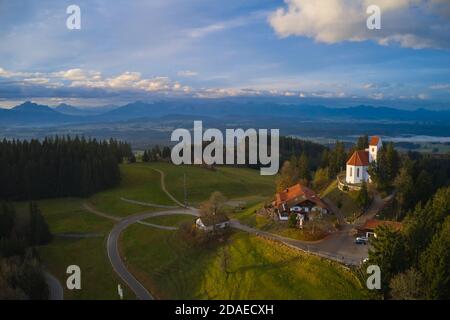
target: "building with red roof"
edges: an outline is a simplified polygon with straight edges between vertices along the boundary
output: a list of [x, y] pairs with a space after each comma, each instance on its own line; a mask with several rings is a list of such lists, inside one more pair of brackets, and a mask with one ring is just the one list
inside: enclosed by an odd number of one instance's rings
[[369, 147], [364, 150], [358, 150], [353, 153], [347, 162], [346, 167], [346, 183], [352, 185], [359, 185], [364, 182], [370, 182], [370, 177], [368, 173], [368, 168], [371, 163], [377, 160], [377, 156], [379, 151], [382, 147], [381, 137], [376, 136], [372, 136], [369, 141]]
[[396, 231], [400, 231], [402, 228], [402, 223], [394, 221], [382, 220], [374, 219], [370, 219], [366, 221], [364, 225], [358, 228], [359, 232], [366, 235], [367, 236], [372, 235], [376, 236], [375, 232], [377, 228], [383, 226], [388, 227]]
[[287, 220], [287, 218], [292, 211], [298, 214], [307, 214], [314, 211], [317, 211], [321, 213], [328, 213], [328, 207], [316, 193], [312, 190], [300, 184], [297, 184], [277, 193], [273, 205], [278, 210], [280, 219], [283, 220]]

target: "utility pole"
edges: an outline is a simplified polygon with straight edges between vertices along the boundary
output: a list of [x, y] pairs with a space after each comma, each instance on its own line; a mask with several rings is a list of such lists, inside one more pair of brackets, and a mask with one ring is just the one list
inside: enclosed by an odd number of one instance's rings
[[188, 206], [187, 197], [186, 180], [186, 173], [184, 173], [184, 200], [185, 208], [189, 207]]

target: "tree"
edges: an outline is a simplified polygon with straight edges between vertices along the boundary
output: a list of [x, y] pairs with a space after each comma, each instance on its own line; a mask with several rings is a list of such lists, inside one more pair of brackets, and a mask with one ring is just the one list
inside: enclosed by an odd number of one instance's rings
[[404, 242], [401, 233], [387, 226], [379, 226], [376, 230], [377, 237], [371, 239], [372, 248], [369, 251], [369, 259], [371, 264], [378, 265], [382, 271], [381, 275], [382, 281], [382, 290], [387, 293], [390, 280], [393, 276], [403, 271], [406, 267]]
[[386, 173], [390, 185], [393, 181], [397, 175], [400, 167], [400, 157], [397, 151], [395, 150], [393, 142], [389, 142], [385, 147], [381, 149], [386, 151], [382, 152], [385, 153], [386, 161], [386, 165], [387, 175]]
[[297, 169], [295, 165], [295, 161], [293, 164], [291, 161], [285, 161], [276, 180], [277, 192], [281, 191], [293, 185], [298, 182], [298, 173]]
[[402, 167], [394, 182], [394, 186], [397, 190], [396, 197], [398, 203], [401, 210], [410, 210], [414, 202], [414, 191], [415, 193], [414, 183], [413, 179], [407, 167]]
[[398, 274], [391, 279], [389, 287], [391, 291], [390, 292], [392, 299], [397, 300], [423, 300], [425, 297], [425, 282], [423, 277], [421, 273], [415, 269], [410, 269], [405, 272]]
[[171, 149], [169, 147], [165, 146], [162, 151], [162, 158], [165, 159], [170, 159], [171, 155]]
[[417, 203], [418, 202], [420, 201], [425, 203], [432, 195], [434, 191], [433, 188], [433, 182], [429, 174], [424, 170], [422, 170], [419, 174], [416, 179], [415, 184], [418, 187], [414, 188], [415, 193], [413, 193], [414, 199]]
[[216, 191], [211, 194], [209, 199], [201, 204], [200, 209], [200, 213], [204, 222], [208, 220], [212, 222], [213, 228], [215, 232], [216, 221], [218, 221], [218, 217], [225, 216], [225, 207], [227, 199], [220, 191]]
[[311, 176], [310, 172], [309, 161], [307, 156], [306, 153], [303, 152], [300, 157], [298, 161], [298, 178], [302, 181], [306, 182], [305, 184], [311, 180]]
[[11, 233], [13, 230], [15, 219], [15, 210], [11, 203], [8, 203], [4, 202], [0, 204], [0, 239], [10, 237]]
[[29, 207], [30, 220], [29, 227], [29, 234], [28, 238], [29, 240], [29, 244], [33, 246], [36, 245], [41, 245], [49, 243], [53, 239], [48, 226], [41, 212], [36, 203], [30, 202]]
[[363, 135], [358, 138], [356, 145], [356, 150], [364, 150], [369, 147], [369, 140], [368, 135]]
[[431, 299], [450, 299], [450, 216], [448, 216], [442, 226], [441, 230], [433, 239], [431, 243], [420, 259], [420, 267], [427, 284], [427, 297]]
[[346, 162], [347, 158], [347, 155], [346, 155], [344, 143], [337, 141], [336, 141], [334, 149], [330, 152], [328, 153], [329, 159], [328, 163], [329, 171], [329, 177], [330, 179], [334, 179], [345, 167]]
[[296, 228], [297, 226], [297, 214], [293, 213], [291, 213], [291, 215], [289, 217], [288, 222], [288, 226], [291, 228]]
[[143, 154], [142, 161], [145, 162], [149, 162], [150, 160], [149, 154], [148, 153], [146, 149]]
[[360, 208], [363, 211], [367, 209], [371, 201], [371, 197], [370, 196], [367, 188], [367, 184], [364, 182], [363, 182], [360, 190], [358, 193], [356, 200], [356, 202]]
[[328, 171], [328, 167], [324, 168], [317, 169], [314, 175], [313, 185], [315, 189], [319, 190], [326, 186], [329, 180], [328, 177], [329, 176]]

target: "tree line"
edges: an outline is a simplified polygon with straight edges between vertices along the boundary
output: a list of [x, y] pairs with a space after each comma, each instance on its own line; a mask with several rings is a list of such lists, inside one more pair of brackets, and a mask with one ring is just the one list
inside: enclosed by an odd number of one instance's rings
[[162, 160], [170, 160], [171, 154], [171, 149], [167, 146], [162, 147], [162, 149], [158, 144], [150, 149], [146, 150], [144, 150], [142, 157], [142, 161], [145, 162], [156, 162]]
[[104, 189], [116, 186], [120, 181], [120, 173], [118, 164], [124, 159], [134, 157], [129, 144], [112, 139], [108, 141], [98, 141], [94, 139], [63, 137], [55, 137], [53, 138], [46, 138], [41, 141], [35, 139], [28, 141], [15, 140], [9, 141], [5, 139], [0, 143], [0, 182], [0, 199], [21, 200], [37, 199], [55, 197], [78, 196], [87, 196]]
[[281, 141], [284, 140], [288, 147], [281, 149], [284, 156], [290, 155], [288, 159], [282, 162], [279, 174], [276, 181], [277, 190], [280, 191], [299, 182], [305, 185], [311, 185], [318, 189], [323, 188], [331, 179], [335, 179], [338, 174], [345, 168], [348, 155], [343, 142], [336, 141], [334, 146], [331, 148], [311, 142], [308, 142], [293, 138], [285, 138], [280, 140], [280, 146], [282, 145]]
[[385, 297], [396, 299], [450, 299], [450, 186], [438, 190], [434, 196], [424, 204], [420, 201], [413, 210], [408, 212], [403, 222], [402, 230], [398, 231], [388, 227], [381, 227], [376, 230], [377, 237], [372, 239], [372, 248], [369, 252], [369, 264], [375, 264], [380, 267], [382, 280], [382, 292]]

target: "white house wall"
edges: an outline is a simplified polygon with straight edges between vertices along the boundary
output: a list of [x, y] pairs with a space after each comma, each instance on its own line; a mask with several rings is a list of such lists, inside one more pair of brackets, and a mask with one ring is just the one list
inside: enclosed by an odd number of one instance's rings
[[[357, 166], [347, 165], [346, 170], [346, 182], [348, 183], [355, 184], [362, 183], [363, 181], [367, 182], [369, 179], [369, 175], [367, 171], [368, 167], [366, 166]], [[358, 168], [359, 170], [359, 176], [357, 176]]]

